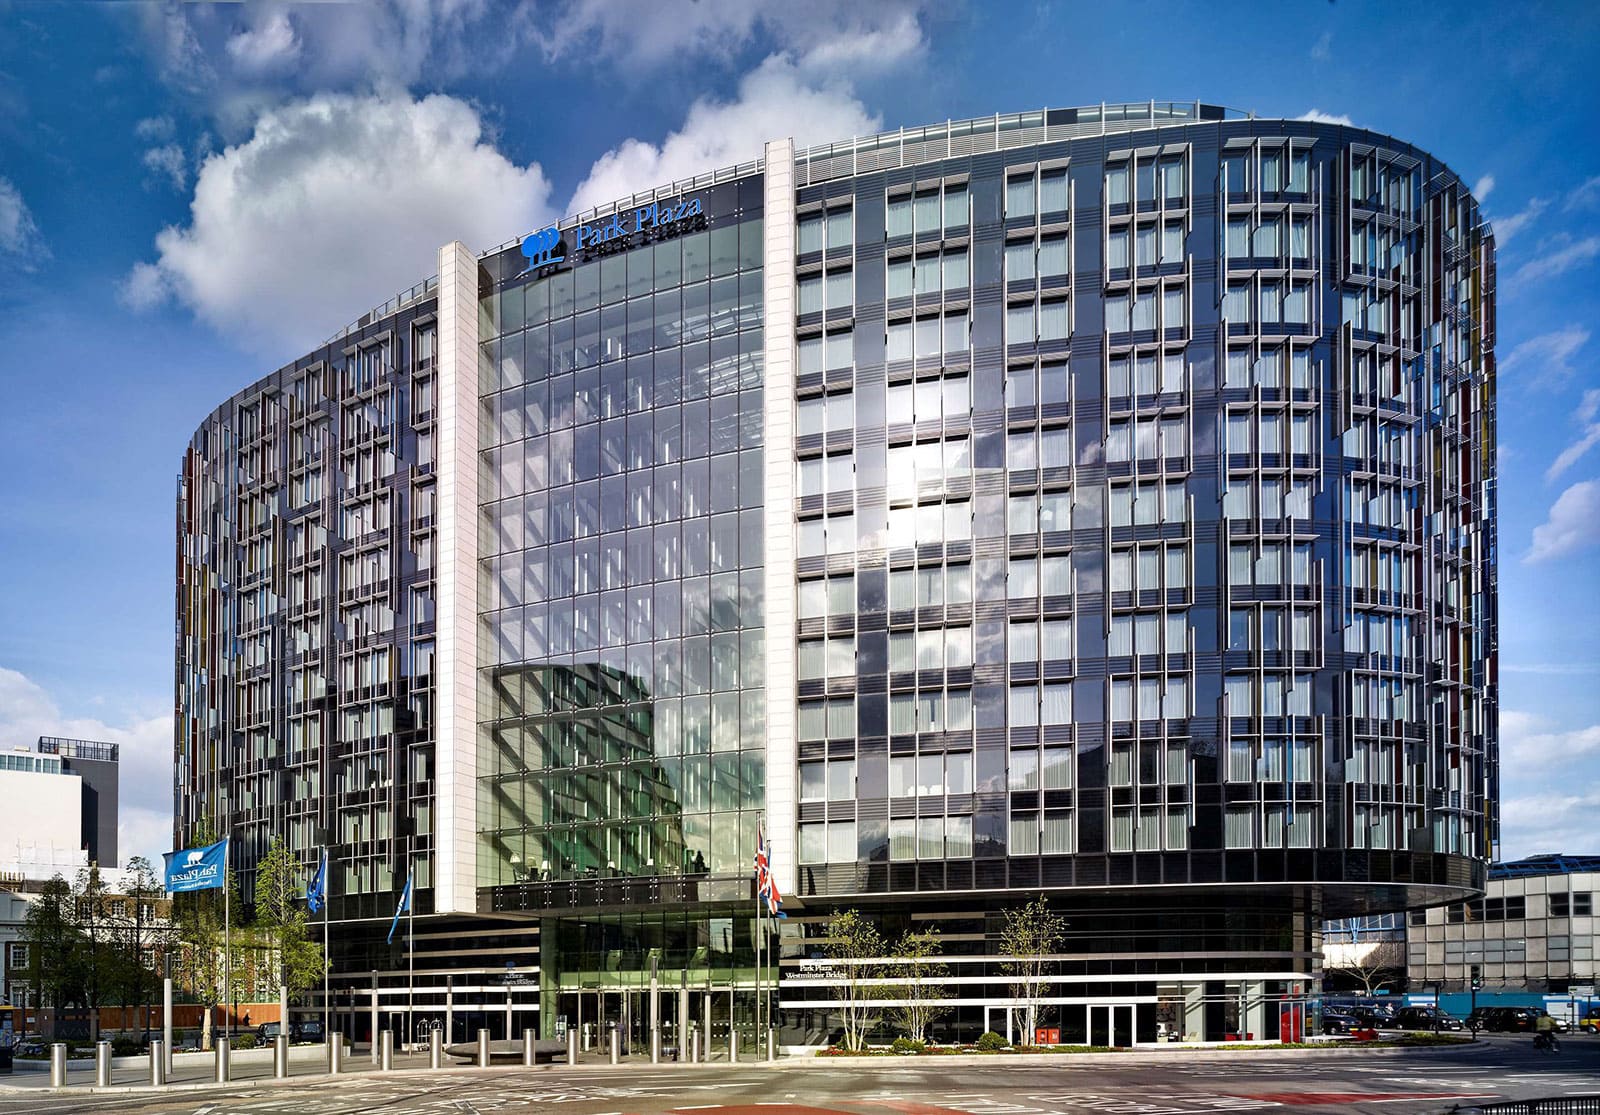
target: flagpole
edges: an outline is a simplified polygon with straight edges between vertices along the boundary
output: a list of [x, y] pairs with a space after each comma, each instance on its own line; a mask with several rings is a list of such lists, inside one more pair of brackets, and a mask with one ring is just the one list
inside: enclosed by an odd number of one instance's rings
[[755, 1006], [756, 1050], [761, 1050], [760, 1037], [762, 1018], [762, 951], [761, 928], [761, 896], [759, 882], [755, 889], [755, 918], [753, 926], [753, 933], [755, 948]]
[[328, 858], [327, 847], [323, 846], [323, 867], [320, 900], [324, 915], [324, 1032], [325, 1042], [333, 1041], [331, 999], [331, 963], [330, 920], [328, 886]]
[[225, 838], [223, 873], [223, 886], [225, 897], [225, 931], [223, 1004], [224, 1020], [224, 1036], [231, 1040], [232, 1020], [228, 1007], [228, 1001], [232, 991], [231, 972], [231, 887], [230, 882], [231, 838]]
[[415, 1032], [414, 1000], [415, 986], [414, 972], [415, 968], [414, 925], [415, 897], [413, 890], [413, 873], [414, 869], [413, 854], [408, 837], [407, 891], [408, 903], [408, 1013], [407, 1022], [408, 1038], [407, 1042], [408, 1048], [414, 1040]]

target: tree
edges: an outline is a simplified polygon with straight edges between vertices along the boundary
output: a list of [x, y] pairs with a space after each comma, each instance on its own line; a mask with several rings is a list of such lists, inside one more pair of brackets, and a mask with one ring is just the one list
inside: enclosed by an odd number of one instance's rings
[[37, 898], [29, 904], [24, 923], [23, 938], [28, 946], [28, 978], [35, 991], [37, 1006], [59, 1009], [73, 1001], [78, 1001], [82, 994], [83, 937], [76, 924], [73, 890], [66, 880], [58, 875], [43, 885]]
[[73, 897], [76, 921], [84, 940], [83, 957], [83, 1001], [89, 1008], [90, 1027], [89, 1040], [98, 1041], [99, 1010], [115, 982], [116, 961], [112, 940], [108, 891], [97, 863], [91, 863], [79, 870]]
[[1000, 950], [1004, 960], [1002, 969], [1011, 980], [1011, 997], [1023, 1004], [1025, 1013], [1025, 1044], [1033, 1043], [1041, 1014], [1045, 977], [1054, 970], [1053, 958], [1065, 937], [1067, 921], [1050, 910], [1047, 901], [1042, 895], [1028, 904], [1004, 911], [1005, 923], [1001, 933]]
[[1376, 994], [1380, 989], [1391, 988], [1404, 981], [1406, 965], [1404, 941], [1387, 939], [1356, 940], [1343, 943], [1324, 943], [1324, 984], [1345, 985], [1369, 996]]
[[[124, 889], [129, 909], [117, 928], [122, 962], [118, 966], [121, 1001], [124, 1006], [149, 1004], [147, 989], [153, 988], [160, 958], [166, 951], [162, 941], [163, 935], [154, 916], [156, 904], [163, 896], [164, 890], [149, 861], [140, 855], [130, 858], [124, 870]], [[150, 1028], [150, 1011], [145, 1012], [146, 1034]]]
[[920, 933], [907, 932], [894, 947], [893, 973], [903, 981], [893, 986], [892, 995], [905, 1004], [888, 1009], [889, 1021], [906, 1037], [915, 1041], [927, 1041], [927, 1031], [933, 1021], [950, 1013], [952, 1008], [943, 1001], [950, 997], [945, 982], [949, 974], [949, 968], [937, 958], [942, 954], [942, 942], [936, 929]]
[[307, 914], [301, 902], [304, 892], [302, 867], [280, 838], [274, 837], [267, 853], [258, 865], [255, 892], [256, 927], [269, 937], [277, 955], [267, 982], [270, 990], [292, 996], [315, 985], [322, 978], [324, 961], [322, 947], [310, 939], [307, 927]]
[[882, 997], [882, 986], [874, 982], [880, 975], [888, 945], [874, 923], [858, 911], [852, 909], [834, 915], [827, 923], [828, 940], [823, 949], [825, 955], [839, 965], [834, 974], [837, 979], [838, 1004], [844, 1027], [844, 1041], [847, 1049], [857, 1051], [862, 1048], [869, 1033], [878, 1025], [882, 1009], [873, 1001]]
[[[236, 881], [230, 868], [225, 874], [226, 891], [211, 889], [176, 894], [173, 899], [172, 916], [177, 944], [176, 977], [196, 1000], [206, 1007], [202, 1021], [202, 1048], [211, 1049], [214, 1009], [243, 986], [241, 965], [229, 965], [226, 958], [231, 945], [225, 934], [225, 902], [237, 903]], [[215, 838], [209, 825], [202, 820], [191, 836], [199, 844], [213, 843]], [[232, 989], [226, 985], [231, 969]]]

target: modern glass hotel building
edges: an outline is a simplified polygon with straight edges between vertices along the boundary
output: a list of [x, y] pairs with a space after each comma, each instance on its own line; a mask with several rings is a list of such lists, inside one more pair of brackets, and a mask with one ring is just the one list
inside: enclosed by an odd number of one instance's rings
[[[510, 1031], [616, 1024], [639, 1047], [651, 1022], [752, 1030], [756, 1013], [751, 855], [764, 827], [788, 914], [777, 937], [782, 1043], [826, 1041], [844, 973], [824, 959], [827, 916], [853, 907], [890, 936], [939, 929], [950, 997], [936, 1034], [1014, 1033], [1016, 990], [998, 940], [1004, 911], [1044, 893], [1069, 926], [1039, 994], [1064, 1042], [1277, 1035], [1281, 1003], [1312, 991], [1319, 974], [1317, 921], [1474, 898], [1497, 836], [1494, 239], [1463, 183], [1436, 158], [1390, 137], [1332, 124], [1257, 118], [1201, 104], [1151, 102], [987, 117], [801, 150], [775, 139], [759, 161], [643, 192], [480, 254], [457, 242], [440, 250], [438, 274], [217, 407], [184, 455], [177, 499], [177, 835], [231, 830], [246, 895], [269, 839], [280, 833], [308, 865], [330, 846], [335, 1006], [360, 1034], [375, 992], [385, 1027]], [[416, 871], [416, 938], [383, 942], [409, 864]]]

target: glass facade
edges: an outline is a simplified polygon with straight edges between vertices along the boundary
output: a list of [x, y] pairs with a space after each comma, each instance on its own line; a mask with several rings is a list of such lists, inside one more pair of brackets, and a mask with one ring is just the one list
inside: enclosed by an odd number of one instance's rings
[[[1044, 891], [1071, 917], [1205, 979], [1180, 986], [1119, 949], [1105, 961], [1142, 990], [1078, 973], [1070, 998], [1145, 997], [1125, 1016], [1074, 1013], [1071, 1026], [1218, 1032], [1316, 976], [1316, 919], [1458, 900], [1480, 889], [1495, 834], [1494, 243], [1463, 184], [1432, 156], [1353, 128], [1244, 118], [1210, 106], [1154, 103], [991, 117], [829, 145], [658, 189], [477, 258], [477, 275], [448, 279], [233, 399], [196, 434], [180, 487], [179, 794], [182, 823], [243, 824], [252, 863], [272, 824], [289, 825], [297, 851], [334, 843], [346, 894], [382, 907], [412, 861], [427, 905], [436, 804], [453, 841], [446, 865], [476, 881], [478, 910], [538, 923], [542, 1027], [595, 1010], [636, 1025], [648, 955], [685, 986], [730, 992], [733, 1016], [752, 1018], [751, 855], [764, 816], [791, 906], [782, 937], [785, 1025], [826, 1029], [827, 980], [813, 973], [828, 913], [855, 905], [882, 919], [979, 926], [957, 952], [976, 980], [952, 1027], [996, 1025], [995, 909]], [[463, 652], [475, 687], [435, 714], [432, 662]], [[434, 631], [435, 579], [471, 602], [467, 624]], [[468, 533], [468, 566], [431, 549], [435, 514]], [[1272, 977], [1229, 990], [1271, 938]], [[1184, 918], [1214, 926], [1215, 950], [1184, 939]], [[454, 742], [434, 761], [436, 714]], [[1072, 947], [1105, 954], [1108, 940], [1085, 934]], [[1089, 914], [1112, 891], [1111, 921]]]
[[[801, 212], [855, 231], [854, 250], [799, 233], [798, 273], [854, 274], [852, 363], [800, 366], [797, 392], [801, 895], [1156, 883], [1303, 882], [1349, 877], [1405, 885], [1474, 886], [1492, 839], [1493, 615], [1491, 265], [1477, 211], [1458, 183], [1417, 154], [1227, 123], [1063, 142], [1006, 143], [1003, 117], [976, 154], [956, 157], [959, 128], [899, 143], [899, 169], [841, 177], [837, 147], [802, 161]], [[799, 337], [830, 337], [832, 314], [800, 299]]]
[[413, 290], [405, 308], [331, 342], [238, 395], [206, 419], [188, 448], [178, 486], [176, 837], [180, 847], [195, 843], [202, 831], [233, 838], [232, 859], [244, 897], [253, 894], [254, 867], [276, 835], [309, 867], [328, 846], [333, 917], [354, 918], [390, 913], [411, 862], [422, 911], [430, 910], [433, 872], [435, 423], [436, 332], [430, 284]]
[[708, 227], [529, 278], [516, 251], [487, 262], [510, 273], [481, 304], [490, 331], [482, 352], [480, 652], [481, 885], [666, 875], [744, 875], [764, 799], [762, 545], [762, 226], [759, 196], [730, 183], [701, 197]]

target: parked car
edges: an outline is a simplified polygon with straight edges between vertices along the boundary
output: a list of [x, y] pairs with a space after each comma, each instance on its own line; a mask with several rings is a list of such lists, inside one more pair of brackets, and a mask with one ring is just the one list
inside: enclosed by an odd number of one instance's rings
[[[323, 1041], [323, 1027], [320, 1021], [303, 1022], [291, 1020], [288, 1032], [291, 1044], [312, 1043], [319, 1043]], [[254, 1031], [259, 1043], [267, 1044], [273, 1041], [281, 1032], [281, 1023], [273, 1021], [261, 1024]]]
[[1343, 1012], [1324, 1010], [1322, 1016], [1322, 1032], [1326, 1035], [1348, 1034], [1354, 1029], [1364, 1028], [1364, 1023], [1352, 1014]]
[[1600, 1006], [1590, 1007], [1578, 1024], [1580, 1031], [1593, 1034], [1600, 1034]]
[[1492, 1032], [1532, 1032], [1540, 1012], [1534, 1008], [1498, 1006], [1479, 1008], [1468, 1017], [1469, 1025], [1475, 1021], [1477, 1029]]
[[1406, 1030], [1427, 1031], [1457, 1031], [1463, 1029], [1462, 1021], [1432, 1006], [1421, 1005], [1404, 1007], [1396, 1013], [1394, 1024], [1395, 1028]]

